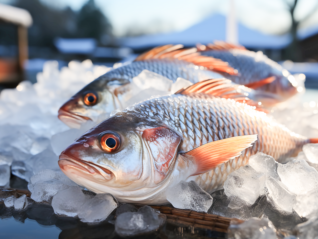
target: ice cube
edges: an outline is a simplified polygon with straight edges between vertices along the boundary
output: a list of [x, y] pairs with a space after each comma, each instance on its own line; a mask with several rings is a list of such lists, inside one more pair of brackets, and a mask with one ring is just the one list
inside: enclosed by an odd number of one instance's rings
[[58, 155], [57, 157], [50, 146], [49, 147], [40, 153], [33, 156], [26, 162], [28, 165], [30, 170], [35, 174], [45, 169], [59, 170], [58, 161]]
[[9, 196], [11, 197], [8, 197], [4, 199], [4, 203], [7, 208], [15, 206], [14, 205], [14, 203], [16, 199], [14, 196]]
[[38, 202], [47, 201], [49, 202], [53, 196], [57, 194], [60, 191], [68, 188], [71, 186], [75, 186], [77, 185], [70, 180], [61, 172], [57, 172], [50, 170], [43, 170], [31, 177], [28, 187], [31, 192], [31, 197], [34, 201]]
[[136, 85], [139, 89], [144, 90], [148, 88], [153, 88], [159, 91], [170, 91], [171, 87], [173, 82], [169, 79], [159, 74], [152, 72], [148, 70], [143, 70], [141, 73], [132, 79], [132, 83]]
[[306, 217], [308, 218], [318, 213], [318, 206], [317, 202], [318, 194], [318, 190], [316, 189], [314, 189], [314, 190], [302, 195], [297, 195], [296, 200], [296, 202], [294, 206], [294, 209], [299, 216], [302, 217]]
[[166, 197], [169, 202], [176, 208], [183, 209], [188, 209], [200, 212], [207, 212], [211, 206], [213, 202], [213, 199], [210, 194], [209, 194], [202, 189], [193, 181], [188, 182], [182, 181], [176, 185], [169, 188], [166, 193]]
[[176, 82], [172, 84], [171, 91], [171, 93], [174, 93], [180, 90], [181, 89], [187, 88], [188, 87], [192, 85], [193, 85], [193, 83], [180, 77], [178, 77]]
[[87, 199], [88, 195], [87, 197], [78, 186], [73, 186], [75, 187], [70, 187], [64, 190], [60, 190], [53, 198], [52, 202], [52, 206], [54, 210], [55, 214], [68, 216], [69, 217], [73, 217], [77, 216], [80, 210], [83, 210], [83, 205]]
[[8, 184], [10, 180], [11, 173], [10, 170], [10, 166], [6, 164], [2, 164], [2, 166], [0, 163], [0, 187], [2, 187], [8, 185]]
[[78, 213], [78, 217], [84, 222], [89, 223], [95, 223], [100, 222], [106, 219], [117, 206], [117, 204], [112, 196], [108, 194], [98, 194], [91, 198], [87, 199], [83, 205], [82, 204], [81, 208]]
[[166, 219], [166, 216], [156, 211], [152, 208], [148, 206], [143, 206], [136, 212], [126, 212], [119, 215], [116, 220], [115, 225], [115, 230], [119, 235], [123, 237], [130, 236], [134, 236], [149, 233], [158, 230], [158, 228], [164, 224]]
[[229, 197], [236, 197], [240, 199], [250, 205], [254, 204], [258, 197], [264, 194], [265, 176], [261, 174], [254, 170], [251, 166], [247, 165], [247, 166], [242, 167], [235, 171], [230, 174], [227, 178], [224, 184], [224, 190], [225, 194]]
[[263, 174], [267, 177], [271, 177], [277, 180], [279, 180], [279, 177], [277, 173], [277, 163], [274, 158], [270, 156], [260, 152], [250, 157], [249, 161], [249, 165], [256, 171], [259, 173]]
[[144, 90], [138, 91], [133, 92], [131, 97], [125, 100], [124, 104], [123, 102], [123, 107], [125, 108], [134, 104], [144, 101], [153, 97], [165, 96], [166, 95], [170, 93], [167, 91], [158, 90], [158, 89], [152, 87]]
[[240, 224], [235, 221], [232, 221], [228, 230], [228, 238], [231, 239], [277, 239], [276, 232], [276, 230], [272, 223], [267, 219], [266, 218], [260, 219], [256, 218], [252, 218]]
[[136, 212], [137, 210], [137, 208], [131, 204], [125, 203], [121, 204], [119, 204], [118, 208], [116, 210], [116, 217], [117, 217], [121, 214], [127, 212]]
[[39, 137], [34, 140], [33, 139], [32, 145], [30, 151], [31, 154], [34, 155], [38, 154], [44, 150], [49, 146], [50, 142], [51, 141], [47, 138], [41, 137]]
[[22, 195], [22, 196], [15, 200], [14, 203], [14, 209], [17, 210], [21, 210], [25, 209], [28, 205], [28, 203], [26, 195]]
[[268, 197], [277, 210], [288, 213], [292, 213], [294, 204], [295, 204], [296, 200], [295, 195], [294, 195], [287, 190], [286, 189], [282, 183], [271, 177], [266, 180], [265, 184], [268, 191]]
[[315, 165], [318, 165], [318, 144], [308, 144], [303, 146], [303, 151], [307, 159], [307, 161]]
[[53, 150], [56, 155], [60, 155], [60, 153], [64, 150], [70, 145], [77, 139], [85, 133], [92, 125], [91, 123], [81, 126], [83, 127], [79, 129], [69, 129], [69, 130], [58, 133], [52, 136], [51, 141], [51, 145]]
[[312, 218], [308, 220], [309, 221], [297, 225], [294, 230], [297, 237], [297, 238], [302, 239], [314, 239], [318, 238], [318, 217], [316, 216]]
[[277, 170], [282, 182], [291, 193], [298, 194], [305, 194], [310, 191], [314, 190], [318, 185], [318, 173], [315, 169], [311, 167], [303, 160], [295, 159], [291, 159], [288, 163], [284, 164], [279, 164]]

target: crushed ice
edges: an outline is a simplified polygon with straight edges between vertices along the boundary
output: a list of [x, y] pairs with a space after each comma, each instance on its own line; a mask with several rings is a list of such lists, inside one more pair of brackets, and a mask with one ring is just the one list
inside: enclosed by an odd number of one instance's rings
[[[43, 72], [37, 75], [37, 83], [22, 82], [14, 89], [5, 89], [0, 94], [0, 186], [8, 187], [11, 173], [29, 182], [28, 188], [32, 193], [32, 199], [37, 202], [47, 202], [51, 203], [56, 214], [70, 216], [78, 216], [83, 222], [96, 223], [106, 219], [109, 214], [117, 207], [117, 202], [108, 194], [93, 195], [84, 193], [81, 188], [71, 181], [60, 171], [57, 163], [60, 152], [92, 126], [91, 122], [78, 129], [70, 129], [57, 119], [57, 111], [62, 104], [79, 90], [94, 79], [112, 69], [104, 66], [94, 66], [91, 61], [87, 60], [81, 63], [73, 61], [68, 66], [59, 70], [57, 62], [48, 62], [44, 65]], [[209, 212], [221, 214], [225, 216], [246, 219], [253, 217], [268, 217], [277, 227], [290, 229], [291, 220], [295, 225], [300, 224], [296, 228], [298, 235], [306, 235], [311, 232], [308, 228], [316, 228], [318, 208], [316, 201], [318, 194], [318, 145], [310, 144], [304, 147], [303, 151], [295, 158], [277, 163], [270, 156], [259, 154], [252, 157], [248, 165], [232, 173], [225, 182], [224, 191], [213, 193], [214, 199], [192, 182], [184, 182], [174, 187], [179, 193], [177, 198], [168, 193], [167, 198], [174, 207], [206, 212], [210, 208]], [[284, 124], [293, 131], [308, 137], [318, 137], [318, 103], [312, 91], [302, 96], [296, 97], [292, 100], [275, 108], [271, 113], [272, 117]], [[145, 70], [141, 74], [134, 78], [131, 86], [131, 93], [125, 96], [123, 106], [125, 107], [156, 95], [165, 95], [173, 93], [192, 84], [188, 81], [180, 78], [174, 83], [169, 79]], [[143, 233], [147, 233], [158, 229], [164, 220], [161, 215], [149, 207], [143, 207], [138, 210], [128, 206], [117, 217], [123, 220], [116, 220], [116, 230], [121, 231], [123, 235], [134, 235], [133, 227]], [[266, 219], [257, 220], [252, 219], [235, 228], [243, 233], [251, 233], [251, 228], [263, 227], [265, 235], [272, 237], [274, 229]], [[15, 198], [11, 196], [2, 200], [7, 207], [13, 207], [17, 210], [24, 210], [29, 203], [26, 197]], [[262, 237], [259, 231], [253, 229], [256, 234], [247, 234], [253, 237]], [[307, 97], [311, 95], [312, 99], [301, 100], [299, 97]], [[308, 222], [301, 224], [302, 218], [309, 218]]]

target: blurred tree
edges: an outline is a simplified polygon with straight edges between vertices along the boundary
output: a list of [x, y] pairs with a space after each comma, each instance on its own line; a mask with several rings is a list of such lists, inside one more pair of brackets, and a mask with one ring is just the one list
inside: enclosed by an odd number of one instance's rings
[[18, 0], [13, 4], [16, 6], [28, 10], [32, 16], [33, 20], [33, 24], [29, 30], [29, 44], [36, 46], [46, 46], [53, 47], [53, 42], [56, 37], [76, 37], [76, 13], [70, 8], [62, 9], [52, 8], [47, 5], [43, 4], [40, 0]]
[[90, 38], [94, 38], [98, 41], [100, 42], [105, 35], [107, 35], [111, 36], [112, 34], [112, 28], [110, 23], [108, 19], [100, 10], [97, 5], [96, 5], [94, 0], [90, 0], [84, 4], [80, 11], [79, 11], [77, 20], [78, 36], [81, 37]]
[[301, 57], [299, 43], [297, 35], [297, 32], [299, 25], [309, 19], [318, 9], [318, 1], [316, 0], [315, 0], [316, 4], [302, 19], [296, 19], [295, 12], [297, 8], [298, 6], [299, 8], [299, 0], [284, 0], [285, 4], [290, 15], [291, 21], [291, 25], [289, 31], [292, 38], [292, 40], [290, 44], [287, 48], [286, 57], [294, 61], [300, 61]]

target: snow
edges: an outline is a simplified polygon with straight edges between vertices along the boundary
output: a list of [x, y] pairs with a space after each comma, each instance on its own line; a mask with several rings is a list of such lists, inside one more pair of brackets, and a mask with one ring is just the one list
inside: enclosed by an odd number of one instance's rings
[[213, 198], [206, 192], [202, 189], [193, 181], [188, 182], [182, 181], [180, 183], [174, 186], [169, 188], [166, 193], [166, 197], [169, 202], [176, 208], [183, 209], [188, 209], [200, 212], [207, 212], [211, 206], [213, 202]]
[[118, 215], [115, 224], [115, 229], [118, 234], [123, 237], [130, 236], [134, 236], [149, 233], [157, 230], [161, 226], [165, 223], [166, 216], [159, 213], [152, 208], [148, 206], [143, 206], [136, 212], [124, 212]]
[[0, 5], [0, 19], [6, 21], [10, 22], [14, 24], [21, 25], [27, 27], [31, 26], [32, 22], [32, 18], [29, 12], [23, 9], [7, 5], [1, 4]]

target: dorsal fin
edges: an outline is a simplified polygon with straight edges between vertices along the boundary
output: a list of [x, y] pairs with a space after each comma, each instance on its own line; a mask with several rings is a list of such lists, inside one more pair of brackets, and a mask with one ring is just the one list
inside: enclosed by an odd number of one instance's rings
[[176, 59], [184, 61], [195, 64], [195, 65], [202, 66], [210, 70], [215, 72], [226, 73], [232, 75], [238, 75], [238, 71], [231, 67], [228, 63], [218, 59], [208, 56], [203, 56], [198, 52], [196, 48], [184, 49], [182, 45], [166, 45], [164, 46], [160, 46], [153, 49], [147, 52], [142, 54], [135, 59], [135, 61], [143, 61], [155, 59]]
[[233, 44], [222, 41], [216, 41], [212, 44], [208, 44], [207, 46], [199, 44], [197, 45], [197, 49], [200, 51], [206, 51], [210, 50], [225, 51], [235, 49], [243, 50], [247, 50], [244, 46], [238, 45]]
[[268, 112], [256, 102], [250, 99], [241, 91], [244, 86], [238, 85], [229, 80], [225, 79], [209, 79], [207, 80], [201, 81], [186, 88], [181, 89], [174, 94], [190, 95], [195, 94], [203, 94], [221, 98], [232, 99], [238, 102], [247, 104], [248, 105], [256, 107], [256, 110], [264, 112]]

